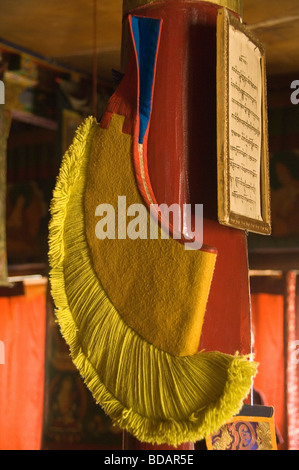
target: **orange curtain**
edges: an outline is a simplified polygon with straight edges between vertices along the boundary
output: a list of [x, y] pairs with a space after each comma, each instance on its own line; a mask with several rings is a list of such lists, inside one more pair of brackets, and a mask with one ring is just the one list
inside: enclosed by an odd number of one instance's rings
[[[273, 406], [275, 410], [275, 422], [279, 432], [286, 444], [285, 433], [286, 424], [285, 421], [285, 380], [284, 376], [285, 372], [284, 349], [284, 296], [266, 293], [260, 293], [251, 295], [252, 309], [252, 318], [254, 338], [254, 347], [255, 357], [259, 364], [258, 373], [254, 382], [254, 387], [261, 394], [265, 401], [264, 405]], [[282, 450], [285, 444], [278, 447]]]
[[45, 325], [46, 319], [46, 285], [35, 286], [26, 286], [24, 295], [12, 297], [0, 297], [0, 339], [2, 347], [2, 361], [0, 361], [0, 450], [39, 450], [41, 445], [44, 386]]

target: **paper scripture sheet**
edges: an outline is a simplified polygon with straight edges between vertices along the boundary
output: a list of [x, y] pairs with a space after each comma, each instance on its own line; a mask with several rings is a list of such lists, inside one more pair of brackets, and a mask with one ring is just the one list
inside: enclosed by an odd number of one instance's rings
[[261, 168], [262, 122], [262, 85], [261, 54], [258, 48], [240, 31], [230, 25], [229, 30], [229, 140], [230, 210], [236, 214], [262, 221], [261, 212], [260, 176]]

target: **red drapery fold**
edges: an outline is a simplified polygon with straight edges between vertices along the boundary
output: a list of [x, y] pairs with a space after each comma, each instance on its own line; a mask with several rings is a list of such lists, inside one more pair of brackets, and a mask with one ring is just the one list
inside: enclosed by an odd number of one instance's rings
[[[252, 318], [254, 338], [254, 346], [255, 358], [259, 363], [258, 373], [254, 382], [254, 388], [262, 395], [266, 402], [264, 405], [273, 406], [275, 410], [275, 418], [276, 426], [286, 444], [285, 433], [286, 426], [285, 413], [285, 386], [284, 373], [285, 369], [284, 352], [284, 299], [283, 295], [277, 295], [261, 293], [251, 295], [252, 309]], [[284, 443], [277, 448], [283, 449], [285, 445]]]
[[39, 450], [41, 445], [44, 387], [44, 363], [46, 307], [45, 285], [27, 286], [24, 295], [13, 297], [0, 297], [0, 339], [2, 347], [2, 364], [0, 363], [0, 450]]

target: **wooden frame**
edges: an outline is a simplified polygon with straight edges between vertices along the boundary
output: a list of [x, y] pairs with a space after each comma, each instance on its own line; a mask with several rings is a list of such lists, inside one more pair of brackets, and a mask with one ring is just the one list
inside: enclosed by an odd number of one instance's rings
[[266, 85], [265, 56], [264, 48], [245, 26], [231, 13], [226, 8], [218, 10], [217, 25], [217, 161], [218, 195], [218, 219], [220, 224], [268, 236], [271, 232], [269, 166], [268, 131]]

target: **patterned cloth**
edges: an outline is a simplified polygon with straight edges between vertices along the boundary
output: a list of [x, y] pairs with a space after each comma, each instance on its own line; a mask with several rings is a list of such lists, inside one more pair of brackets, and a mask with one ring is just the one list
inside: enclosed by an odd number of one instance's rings
[[[217, 433], [209, 437], [206, 442], [208, 450], [277, 450], [274, 416], [274, 411], [272, 407], [254, 406], [252, 409], [252, 416], [240, 415], [234, 417], [221, 427]], [[257, 416], [253, 411], [257, 409], [268, 412], [263, 416]]]

